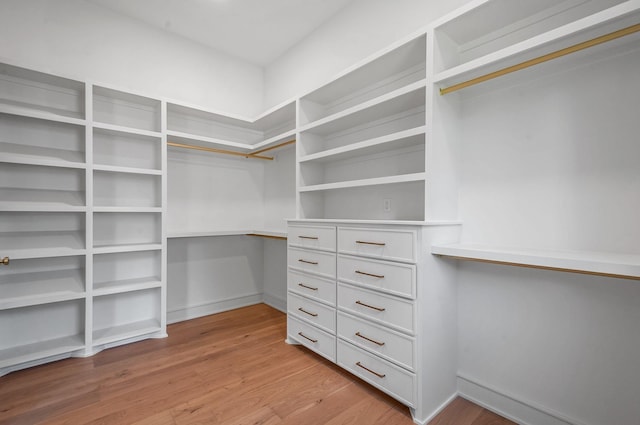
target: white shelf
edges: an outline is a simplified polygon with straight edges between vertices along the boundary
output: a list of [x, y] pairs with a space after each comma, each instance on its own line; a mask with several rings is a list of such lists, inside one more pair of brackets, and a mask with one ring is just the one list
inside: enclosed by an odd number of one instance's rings
[[415, 173], [385, 177], [365, 179], [323, 184], [313, 185], [299, 188], [299, 192], [310, 192], [331, 190], [348, 188], [374, 186], [411, 182], [424, 181], [427, 174], [423, 172], [421, 173]]
[[93, 166], [94, 171], [101, 171], [117, 173], [144, 174], [142, 175], [162, 175], [162, 170], [130, 167], [115, 166], [107, 165], [99, 165], [97, 164]]
[[309, 162], [327, 162], [353, 158], [399, 149], [403, 149], [408, 147], [424, 145], [426, 126], [422, 126], [410, 129], [364, 141], [337, 148], [327, 150], [305, 156], [299, 159], [300, 163]]
[[185, 144], [190, 144], [198, 146], [219, 148], [222, 149], [227, 149], [231, 148], [235, 149], [239, 149], [247, 151], [253, 149], [253, 145], [215, 138], [195, 135], [188, 133], [167, 130], [167, 141]]
[[0, 369], [18, 364], [69, 353], [84, 349], [84, 335], [75, 335], [15, 347], [10, 349], [0, 350]]
[[0, 142], [0, 161], [4, 163], [9, 163], [27, 165], [32, 165], [54, 167], [80, 169], [85, 169], [84, 158], [84, 152], [76, 152], [64, 150], [11, 143]]
[[84, 299], [86, 295], [84, 292], [78, 292], [70, 290], [65, 291], [60, 291], [43, 294], [38, 294], [15, 297], [4, 298], [0, 299], [0, 310], [4, 310], [8, 309], [39, 305], [80, 299]]
[[140, 251], [161, 250], [163, 245], [160, 243], [150, 243], [148, 244], [132, 244], [110, 245], [99, 245], [94, 247], [93, 250], [94, 254], [107, 254], [111, 253], [134, 252]]
[[[442, 87], [458, 83], [499, 69], [508, 66], [552, 52], [631, 25], [638, 22], [637, 16], [640, 2], [632, 0], [543, 33], [461, 64], [435, 74], [433, 79], [434, 83]], [[631, 35], [620, 40], [624, 42], [639, 40], [637, 35]], [[604, 44], [603, 48], [611, 48], [612, 42]], [[590, 48], [591, 52], [598, 48]]]
[[432, 254], [441, 255], [458, 259], [478, 261], [518, 266], [539, 268], [571, 272], [626, 278], [640, 280], [640, 255], [608, 253], [604, 252], [562, 251], [509, 248], [487, 246], [468, 244], [451, 244], [453, 245], [432, 246]]
[[158, 213], [162, 212], [162, 207], [142, 207], [112, 206], [114, 207], [106, 206], [93, 206], [93, 212], [98, 213]]
[[291, 140], [295, 137], [296, 133], [296, 129], [293, 129], [277, 135], [267, 139], [252, 146], [252, 151], [260, 150], [277, 144]]
[[377, 225], [396, 225], [401, 226], [405, 225], [416, 226], [458, 226], [463, 223], [460, 221], [430, 221], [408, 220], [377, 220], [355, 219], [311, 219], [298, 218], [287, 220], [288, 223], [306, 223], [310, 224], [315, 223], [337, 223], [354, 224]]
[[154, 319], [151, 319], [142, 321], [101, 329], [97, 329], [93, 331], [93, 345], [97, 346], [128, 339], [161, 331], [160, 322]]
[[172, 232], [170, 231], [167, 237], [168, 239], [187, 238], [207, 237], [230, 236], [240, 236], [253, 235], [270, 237], [285, 238], [287, 237], [287, 232], [267, 230], [252, 230], [216, 230], [196, 232]]
[[78, 125], [86, 125], [86, 120], [62, 114], [64, 111], [51, 108], [49, 109], [34, 109], [27, 104], [23, 104], [19, 102], [12, 102], [5, 100], [0, 100], [0, 113], [8, 114], [25, 117], [33, 118], [50, 121]]
[[299, 131], [310, 131], [316, 134], [328, 134], [337, 132], [383, 118], [398, 114], [403, 111], [411, 110], [424, 105], [425, 97], [426, 79], [421, 80], [339, 112], [310, 123], [299, 129]]
[[21, 259], [51, 257], [75, 255], [83, 255], [85, 252], [84, 246], [85, 242], [84, 233], [77, 231], [37, 231], [29, 232], [23, 231], [21, 232], [8, 232], [0, 233], [0, 238], [3, 248], [3, 255], [9, 256], [12, 259]]
[[140, 278], [128, 279], [111, 282], [94, 282], [94, 287], [93, 296], [101, 296], [114, 294], [161, 287], [163, 282], [157, 277], [146, 277], [144, 278]]
[[93, 122], [92, 127], [98, 129], [107, 130], [136, 135], [152, 137], [161, 137], [163, 133], [156, 131], [148, 130], [137, 128], [118, 125], [105, 123], [101, 122]]
[[0, 211], [18, 211], [49, 212], [81, 212], [86, 211], [84, 196], [84, 192], [57, 190], [25, 189], [21, 188], [12, 189], [5, 188], [0, 188]]

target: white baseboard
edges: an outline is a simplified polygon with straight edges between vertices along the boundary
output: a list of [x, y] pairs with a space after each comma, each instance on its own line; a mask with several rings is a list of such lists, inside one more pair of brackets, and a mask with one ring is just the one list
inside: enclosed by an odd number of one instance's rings
[[267, 293], [263, 293], [263, 302], [268, 305], [286, 314], [287, 308], [287, 300]]
[[432, 420], [453, 401], [458, 395], [457, 391], [456, 393], [452, 394], [449, 398], [433, 411], [429, 413], [429, 414], [425, 419], [421, 419], [416, 416], [416, 410], [410, 407], [410, 410], [412, 417], [413, 422], [418, 425], [426, 425]]
[[497, 390], [466, 376], [458, 375], [457, 383], [459, 395], [464, 398], [483, 407], [515, 422], [521, 425], [586, 425], [584, 423], [568, 417], [532, 402], [520, 399], [503, 391]]
[[194, 306], [191, 306], [179, 309], [175, 309], [167, 312], [167, 323], [170, 324], [208, 315], [222, 312], [238, 308], [261, 303], [263, 302], [263, 295], [259, 292], [258, 294], [246, 295]]

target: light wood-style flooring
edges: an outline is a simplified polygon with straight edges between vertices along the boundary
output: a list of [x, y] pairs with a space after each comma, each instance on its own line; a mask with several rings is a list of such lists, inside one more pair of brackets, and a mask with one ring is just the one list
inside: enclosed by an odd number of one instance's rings
[[[252, 306], [171, 325], [168, 338], [144, 341], [106, 350], [88, 358], [73, 358], [12, 373], [0, 378], [0, 425], [67, 424], [136, 424], [140, 425], [251, 424], [362, 424], [399, 425], [412, 423], [408, 408], [306, 349], [284, 343], [286, 332], [286, 318], [284, 314], [263, 304]], [[459, 397], [430, 423], [438, 425], [505, 425], [513, 423]]]

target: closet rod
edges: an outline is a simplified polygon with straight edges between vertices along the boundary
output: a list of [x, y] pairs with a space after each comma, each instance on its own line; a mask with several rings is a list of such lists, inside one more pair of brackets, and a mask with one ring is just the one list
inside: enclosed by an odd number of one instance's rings
[[171, 142], [168, 141], [167, 144], [169, 146], [197, 150], [209, 152], [229, 155], [240, 156], [247, 158], [251, 158], [267, 160], [273, 160], [273, 157], [261, 156], [254, 153], [245, 153], [227, 150], [212, 148], [198, 146], [186, 144]]
[[287, 240], [287, 237], [283, 236], [268, 235], [264, 234], [256, 233], [248, 233], [247, 236], [259, 237], [271, 239], [283, 240]]
[[293, 139], [286, 142], [279, 144], [260, 150], [252, 152], [253, 155], [255, 155], [286, 146], [292, 144], [296, 143], [296, 139]]
[[635, 33], [640, 31], [640, 24], [636, 24], [629, 27], [606, 34], [587, 41], [582, 42], [536, 58], [528, 60], [476, 78], [444, 88], [440, 88], [440, 94], [443, 95], [489, 80], [517, 71], [548, 61], [613, 40]]

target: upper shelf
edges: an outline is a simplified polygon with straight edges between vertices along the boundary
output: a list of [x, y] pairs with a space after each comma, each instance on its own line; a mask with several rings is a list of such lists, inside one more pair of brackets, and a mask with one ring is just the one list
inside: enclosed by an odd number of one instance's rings
[[453, 244], [449, 245], [432, 246], [432, 254], [440, 255], [460, 259], [526, 267], [538, 268], [611, 277], [640, 280], [640, 255], [599, 252], [569, 251], [561, 251], [526, 249], [507, 248], [467, 244]]
[[93, 85], [93, 118], [99, 128], [115, 130], [151, 136], [158, 136], [161, 129], [161, 101], [100, 86]]
[[[441, 88], [449, 86], [528, 61], [613, 32], [638, 23], [640, 1], [634, 0], [623, 2], [612, 0], [589, 2], [565, 1], [561, 3], [545, 1], [537, 2], [512, 2], [501, 0], [488, 3], [434, 27], [436, 49], [434, 82]], [[606, 44], [601, 49], [590, 47], [589, 54], [602, 50], [611, 51], [613, 45], [636, 42], [640, 37], [631, 35]], [[489, 17], [495, 7], [505, 7], [498, 15], [501, 19]], [[469, 24], [470, 20], [486, 23], [477, 27]]]

